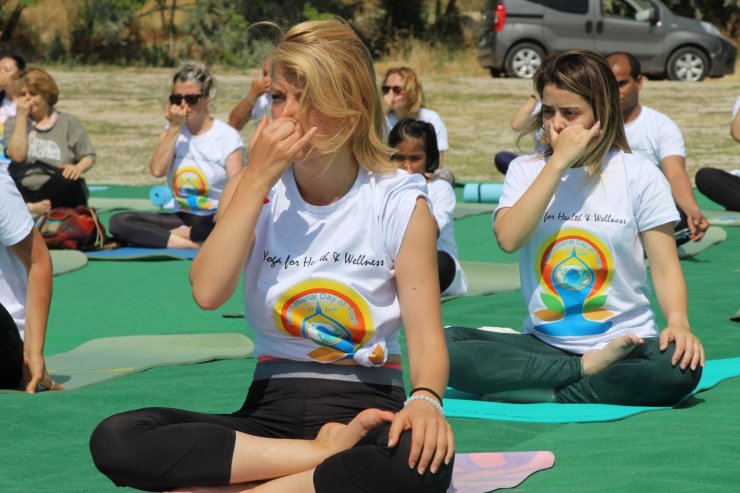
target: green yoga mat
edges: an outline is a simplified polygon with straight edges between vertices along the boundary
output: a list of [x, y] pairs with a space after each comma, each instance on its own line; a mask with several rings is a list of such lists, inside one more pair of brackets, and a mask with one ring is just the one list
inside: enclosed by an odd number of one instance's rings
[[458, 202], [455, 207], [453, 214], [453, 219], [460, 219], [472, 215], [491, 214], [498, 205], [494, 203], [472, 203]]
[[[647, 411], [664, 410], [673, 409], [669, 407], [625, 406], [602, 404], [568, 404], [546, 403], [518, 404], [480, 401], [476, 395], [448, 389], [445, 395], [444, 409], [447, 418], [474, 418], [492, 420], [521, 421], [547, 423], [572, 423], [614, 421]], [[740, 376], [740, 357], [707, 361], [698, 386], [692, 393], [684, 397], [677, 407], [696, 393], [711, 389], [720, 382], [727, 379]]]
[[90, 197], [88, 202], [90, 207], [95, 207], [99, 212], [103, 212], [117, 210], [125, 210], [148, 211], [157, 212], [161, 209], [153, 204], [149, 199], [133, 198], [100, 197], [94, 196]]
[[53, 275], [56, 276], [77, 270], [86, 266], [88, 261], [86, 255], [80, 251], [72, 250], [50, 250], [50, 253], [52, 261]]
[[705, 216], [711, 225], [719, 226], [734, 227], [740, 226], [740, 212], [730, 211], [702, 210], [703, 215]]
[[[493, 294], [497, 292], [512, 291], [520, 289], [520, 281], [518, 264], [511, 264], [484, 262], [461, 261], [460, 263], [467, 278], [468, 282], [468, 290], [466, 294], [461, 296], [473, 296]], [[443, 298], [443, 302], [460, 297], [460, 296], [448, 296]]]
[[727, 239], [727, 234], [725, 230], [716, 226], [710, 226], [706, 231], [704, 237], [700, 240], [698, 242], [690, 241], [681, 245], [677, 249], [678, 257], [681, 259], [692, 257], [700, 254], [712, 246], [721, 243]]
[[54, 381], [64, 386], [65, 390], [71, 390], [95, 384], [107, 380], [157, 367], [199, 363], [221, 359], [240, 359], [250, 357], [254, 348], [252, 341], [243, 334], [235, 333], [215, 333], [211, 334], [154, 335], [111, 337], [91, 340], [68, 352], [46, 357], [46, 366]]

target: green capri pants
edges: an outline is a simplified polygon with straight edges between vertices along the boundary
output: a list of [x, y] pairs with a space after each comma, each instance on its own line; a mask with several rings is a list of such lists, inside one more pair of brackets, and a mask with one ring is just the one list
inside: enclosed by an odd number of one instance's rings
[[701, 368], [682, 370], [679, 365], [672, 366], [671, 359], [676, 346], [671, 342], [665, 351], [660, 351], [658, 338], [648, 338], [626, 358], [591, 376], [581, 376], [581, 355], [557, 349], [532, 335], [497, 333], [462, 327], [447, 327], [445, 331], [450, 359], [449, 386], [462, 391], [483, 394], [525, 389], [553, 389], [555, 401], [561, 403], [596, 403], [649, 406], [662, 406], [675, 404], [696, 387], [701, 376]]

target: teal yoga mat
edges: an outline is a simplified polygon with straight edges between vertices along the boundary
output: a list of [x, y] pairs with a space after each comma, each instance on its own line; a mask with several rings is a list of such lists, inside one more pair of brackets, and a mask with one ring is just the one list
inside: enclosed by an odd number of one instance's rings
[[91, 196], [88, 201], [90, 207], [95, 207], [99, 212], [103, 212], [117, 210], [124, 210], [147, 211], [157, 212], [161, 210], [148, 199], [130, 198], [103, 197], [97, 196]]
[[453, 214], [453, 219], [461, 219], [472, 215], [491, 214], [498, 204], [482, 203], [472, 203], [458, 202], [455, 207]]
[[86, 252], [87, 258], [94, 260], [122, 261], [151, 260], [192, 260], [195, 256], [198, 250], [190, 249], [166, 249], [131, 247], [124, 247], [116, 249]]
[[241, 333], [214, 333], [209, 334], [157, 335], [128, 336], [101, 338], [89, 341], [68, 352], [46, 357], [46, 366], [54, 381], [64, 386], [66, 391], [92, 385], [107, 380], [157, 367], [199, 363], [221, 359], [240, 359], [250, 357], [254, 348], [252, 341]]
[[82, 268], [86, 266], [88, 261], [87, 257], [83, 252], [75, 250], [50, 250], [52, 262], [53, 275], [56, 276], [74, 271]]
[[[673, 409], [669, 407], [625, 406], [602, 404], [565, 404], [547, 403], [517, 404], [480, 401], [477, 396], [448, 388], [445, 397], [444, 407], [447, 418], [475, 418], [479, 419], [553, 423], [599, 422], [618, 420], [647, 411], [664, 410]], [[700, 382], [695, 391], [685, 397], [682, 402], [688, 399], [695, 394], [712, 388], [720, 382], [727, 379], [740, 376], [740, 357], [707, 361]]]

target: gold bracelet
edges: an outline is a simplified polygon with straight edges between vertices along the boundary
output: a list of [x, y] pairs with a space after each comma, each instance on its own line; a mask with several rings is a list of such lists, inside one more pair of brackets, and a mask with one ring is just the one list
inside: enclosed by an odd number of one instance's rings
[[248, 180], [252, 183], [263, 193], [263, 197], [265, 197], [266, 198], [268, 194], [266, 190], [255, 180], [250, 177], [245, 173], [242, 177], [242, 179]]

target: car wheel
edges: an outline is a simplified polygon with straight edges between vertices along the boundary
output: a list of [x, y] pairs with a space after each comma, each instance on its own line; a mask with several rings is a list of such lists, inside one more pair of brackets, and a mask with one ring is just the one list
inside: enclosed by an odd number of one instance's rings
[[685, 47], [674, 52], [669, 58], [666, 69], [668, 76], [671, 80], [675, 80], [691, 82], [703, 80], [708, 74], [709, 70], [709, 62], [707, 57], [700, 49], [692, 47]]
[[522, 43], [513, 47], [509, 52], [505, 60], [505, 66], [507, 74], [513, 77], [525, 79], [531, 79], [536, 71], [542, 63], [544, 58], [544, 51], [538, 45], [531, 43]]

